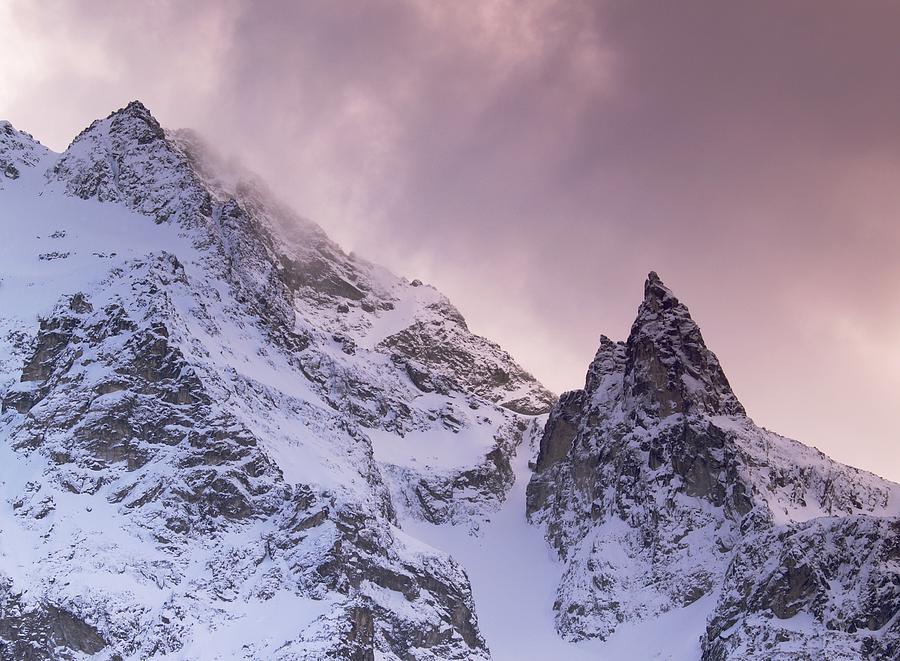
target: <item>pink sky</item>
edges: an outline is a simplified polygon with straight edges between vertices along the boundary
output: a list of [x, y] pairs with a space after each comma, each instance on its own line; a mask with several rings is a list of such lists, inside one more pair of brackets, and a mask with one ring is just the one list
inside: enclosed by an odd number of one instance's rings
[[130, 3], [7, 0], [0, 9], [0, 115], [59, 151], [89, 122], [139, 97], [167, 127], [191, 126], [265, 177], [275, 190], [347, 247], [406, 276], [431, 281], [457, 302], [473, 329], [502, 343], [553, 390], [578, 387], [601, 334], [626, 338], [648, 270], [655, 269], [692, 311], [755, 422], [816, 446], [836, 458], [900, 481], [899, 431], [893, 415], [900, 410], [900, 84], [900, 2], [788, 2], [503, 1], [472, 3], [422, 1], [312, 2], [217, 1]]

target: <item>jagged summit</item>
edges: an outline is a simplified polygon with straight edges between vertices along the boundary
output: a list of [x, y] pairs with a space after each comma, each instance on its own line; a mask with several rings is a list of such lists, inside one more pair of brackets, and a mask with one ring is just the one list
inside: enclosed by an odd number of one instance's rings
[[92, 135], [124, 134], [118, 145], [126, 144], [131, 138], [135, 138], [138, 144], [142, 145], [165, 137], [165, 132], [150, 110], [140, 100], [133, 100], [123, 107], [113, 111], [104, 118], [95, 120], [79, 133], [75, 137], [66, 149], [67, 152], [73, 149], [79, 142]]
[[[70, 195], [107, 202], [120, 202], [160, 223], [171, 223], [191, 232], [197, 245], [218, 246], [217, 268], [230, 267], [246, 285], [248, 297], [264, 301], [264, 306], [288, 322], [294, 320], [290, 299], [316, 298], [316, 303], [338, 312], [332, 321], [339, 326], [351, 325], [350, 333], [368, 327], [379, 332], [370, 334], [372, 341], [406, 367], [412, 381], [424, 389], [443, 388], [423, 376], [422, 365], [441, 373], [441, 381], [461, 384], [515, 411], [536, 414], [548, 411], [555, 397], [496, 345], [469, 332], [461, 315], [443, 295], [428, 296], [410, 284], [400, 287], [394, 276], [358, 257], [347, 255], [320, 227], [283, 206], [265, 189], [240, 172], [227, 172], [222, 159], [194, 132], [164, 130], [142, 102], [134, 101], [103, 119], [93, 122], [60, 157], [50, 174]], [[412, 316], [394, 313], [399, 289], [423, 302]], [[400, 317], [404, 322], [379, 323], [385, 317]], [[240, 256], [223, 254], [237, 249], [249, 253]], [[392, 330], [381, 335], [380, 327]]]
[[678, 300], [667, 286], [663, 282], [656, 271], [650, 271], [644, 284], [644, 302], [647, 303], [653, 300], [657, 301], [660, 306], [666, 303], [664, 302], [670, 301], [669, 305], [673, 306], [678, 304]]
[[625, 378], [627, 407], [633, 412], [662, 418], [675, 413], [691, 414], [704, 413], [715, 415], [745, 415], [744, 409], [733, 392], [715, 354], [707, 348], [699, 328], [688, 310], [662, 281], [656, 272], [651, 272], [645, 282], [644, 297], [627, 341]]
[[152, 113], [144, 103], [136, 99], [130, 102], [123, 108], [113, 112], [112, 114], [123, 112], [128, 112], [134, 114], [138, 114], [152, 117]]
[[123, 107], [117, 109], [109, 113], [103, 120], [99, 119], [92, 122], [92, 125], [107, 120], [113, 119], [117, 117], [130, 117], [139, 119], [145, 123], [159, 125], [158, 121], [147, 106], [139, 100], [136, 99], [131, 101]]
[[597, 353], [587, 372], [585, 390], [591, 394], [610, 378], [620, 378], [624, 411], [634, 417], [658, 420], [674, 414], [745, 415], [745, 411], [735, 395], [714, 353], [707, 348], [699, 328], [687, 308], [663, 282], [656, 272], [651, 271], [645, 281], [643, 298], [626, 342], [615, 342], [603, 334]]
[[147, 107], [140, 100], [134, 100], [124, 107], [110, 114], [109, 118], [114, 119], [118, 117], [124, 118], [127, 117], [139, 120], [148, 126], [151, 132], [145, 140], [150, 137], [155, 138], [162, 138], [165, 134], [159, 122]]

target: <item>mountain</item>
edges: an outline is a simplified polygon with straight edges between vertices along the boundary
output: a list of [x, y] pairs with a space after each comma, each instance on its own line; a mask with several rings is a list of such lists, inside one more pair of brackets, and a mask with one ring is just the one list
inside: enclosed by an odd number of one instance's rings
[[625, 343], [604, 338], [588, 371], [584, 389], [564, 394], [549, 415], [527, 495], [528, 517], [541, 526], [565, 564], [554, 607], [558, 631], [568, 639], [608, 638], [624, 623], [648, 619], [704, 601], [709, 611], [700, 651], [704, 661], [731, 659], [895, 659], [900, 650], [900, 485], [834, 462], [816, 450], [760, 428], [749, 419], [687, 309], [653, 272], [649, 274], [636, 320]]
[[437, 290], [346, 253], [317, 226], [280, 203], [257, 177], [224, 160], [194, 132], [165, 130], [142, 103], [134, 102], [85, 128], [60, 155], [5, 122], [0, 123], [0, 607], [0, 658], [17, 660], [238, 659], [392, 661], [657, 658], [674, 660], [899, 658], [900, 647], [900, 486], [834, 462], [817, 451], [754, 425], [687, 310], [653, 273], [627, 343], [603, 339], [581, 390], [555, 397], [496, 344], [471, 332], [459, 311]]
[[2, 253], [0, 283], [0, 657], [20, 659], [120, 658], [375, 659], [487, 659], [466, 574], [453, 559], [416, 541], [400, 530], [400, 515], [473, 526], [499, 507], [513, 480], [509, 464], [531, 415], [547, 411], [555, 398], [495, 344], [470, 332], [459, 312], [434, 287], [403, 279], [341, 250], [315, 225], [280, 205], [261, 183], [225, 167], [193, 133], [165, 131], [142, 104], [135, 102], [86, 128], [61, 155], [52, 152], [5, 122], [0, 129]]

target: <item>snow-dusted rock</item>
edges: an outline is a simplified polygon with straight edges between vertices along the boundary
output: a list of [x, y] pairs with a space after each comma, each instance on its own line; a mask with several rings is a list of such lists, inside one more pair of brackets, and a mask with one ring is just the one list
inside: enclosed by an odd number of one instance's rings
[[588, 372], [584, 389], [564, 394], [548, 418], [528, 495], [528, 517], [545, 528], [546, 536], [566, 563], [555, 606], [558, 630], [568, 639], [607, 638], [623, 623], [650, 619], [709, 595], [717, 599], [703, 642], [704, 659], [819, 658], [825, 648], [829, 658], [896, 658], [899, 642], [897, 622], [900, 569], [896, 557], [900, 486], [836, 463], [815, 450], [754, 426], [735, 396], [714, 354], [707, 348], [686, 307], [651, 272], [645, 285], [645, 297], [626, 343], [604, 339]]
[[900, 584], [897, 567], [900, 560], [900, 522], [897, 518], [853, 515], [814, 518], [807, 521], [765, 528], [741, 541], [728, 567], [720, 597], [703, 640], [704, 660], [717, 661], [726, 659], [817, 658], [840, 659], [897, 659], [900, 636]]
[[47, 153], [47, 149], [33, 138], [30, 134], [18, 131], [7, 121], [0, 121], [0, 191], [9, 182], [17, 180], [25, 169], [35, 167]]
[[[475, 525], [499, 506], [512, 482], [508, 467], [525, 427], [522, 415], [500, 405], [518, 397], [529, 411], [548, 406], [553, 397], [494, 344], [470, 334], [457, 310], [434, 289], [408, 282], [341, 250], [316, 226], [276, 202], [262, 184], [224, 165], [191, 133], [165, 131], [142, 104], [134, 102], [84, 130], [61, 156], [3, 124], [0, 155], [16, 168], [17, 180], [0, 195], [0, 219], [5, 233], [0, 290], [0, 655], [6, 658], [357, 659], [487, 659], [467, 576], [453, 559], [408, 537], [399, 527], [398, 508], [406, 515]], [[439, 341], [457, 342], [452, 363], [418, 361], [417, 353], [387, 340], [418, 324], [430, 324]]]

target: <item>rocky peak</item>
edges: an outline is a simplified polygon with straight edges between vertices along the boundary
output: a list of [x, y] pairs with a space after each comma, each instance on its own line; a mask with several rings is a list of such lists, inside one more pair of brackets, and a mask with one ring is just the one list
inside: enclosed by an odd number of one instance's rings
[[211, 213], [209, 196], [198, 184], [196, 175], [183, 151], [172, 141], [146, 107], [137, 100], [95, 122], [77, 136], [48, 173], [48, 178], [63, 183], [66, 193], [85, 199], [96, 199], [101, 202], [123, 202], [133, 209], [161, 222], [176, 219], [185, 227], [205, 225]]
[[[18, 305], [0, 305], [0, 515], [0, 537], [26, 539], [42, 525], [66, 553], [57, 567], [36, 557], [25, 578], [0, 572], [0, 658], [60, 658], [97, 652], [105, 659], [170, 654], [189, 659], [192, 641], [208, 623], [287, 609], [282, 600], [310, 606], [310, 619], [291, 623], [284, 636], [265, 630], [266, 641], [241, 640], [241, 658], [374, 658], [373, 647], [390, 659], [486, 659], [467, 577], [450, 557], [426, 551], [398, 530], [398, 509], [431, 521], [470, 521], [496, 509], [513, 483], [510, 462], [527, 423], [496, 405], [547, 391], [518, 373], [512, 359], [489, 341], [469, 334], [459, 313], [439, 294], [344, 253], [310, 222], [302, 225], [263, 189], [201, 165], [199, 139], [164, 131], [143, 104], [135, 102], [89, 125], [61, 155], [42, 160], [21, 195], [42, 195], [54, 205], [24, 205], [26, 231], [13, 233], [13, 253], [47, 299], [24, 312]], [[419, 322], [451, 329], [455, 363], [421, 366], [424, 384], [455, 375], [454, 390], [418, 387], [403, 362], [375, 347], [381, 340]], [[81, 575], [81, 557], [101, 574], [110, 568], [168, 594], [166, 606], [145, 605], [147, 594], [71, 587], [55, 575]], [[68, 273], [45, 268], [38, 250], [51, 241], [60, 248], [103, 245], [103, 253], [64, 252], [80, 278], [78, 295]], [[478, 443], [446, 466], [419, 465], [430, 441]], [[5, 274], [0, 293], [22, 299], [31, 292]], [[184, 619], [174, 585], [190, 590], [191, 615]], [[404, 455], [393, 454], [404, 434], [423, 438]], [[10, 481], [19, 460], [34, 468], [28, 479]], [[182, 571], [187, 565], [212, 569], [195, 583]], [[95, 525], [116, 529], [115, 539], [96, 533]], [[195, 606], [208, 585], [210, 609]], [[0, 145], [15, 131], [2, 124]], [[76, 596], [77, 603], [55, 591], [55, 585]], [[26, 592], [30, 610], [17, 608]], [[223, 617], [223, 603], [239, 608]], [[64, 519], [75, 531], [58, 528]]]
[[661, 418], [674, 414], [745, 415], [744, 409], [734, 394], [714, 353], [707, 348], [699, 328], [687, 308], [665, 285], [655, 272], [650, 272], [644, 286], [644, 298], [626, 344], [625, 393], [626, 408], [634, 415]]
[[670, 302], [673, 306], [678, 304], [678, 300], [667, 286], [665, 286], [658, 274], [654, 271], [650, 271], [644, 284], [644, 303], [654, 302], [661, 305]]
[[14, 180], [19, 178], [24, 169], [34, 167], [49, 151], [29, 134], [15, 129], [10, 122], [3, 120], [0, 124], [0, 189], [2, 189], [4, 181]]
[[105, 118], [95, 120], [75, 137], [67, 149], [68, 153], [76, 143], [93, 140], [99, 135], [108, 135], [120, 138], [114, 142], [120, 145], [130, 139], [134, 139], [139, 144], [145, 144], [165, 137], [162, 127], [146, 106], [138, 100], [134, 100], [124, 107], [114, 111]]
[[137, 116], [148, 117], [155, 122], [155, 120], [149, 110], [141, 101], [136, 99], [130, 102], [123, 108], [113, 112], [110, 116], [121, 114], [131, 114]]
[[113, 113], [108, 117], [112, 120], [110, 124], [111, 130], [126, 133], [130, 132], [139, 144], [146, 144], [155, 140], [165, 139], [165, 134], [160, 124], [145, 105], [136, 100], [131, 102], [125, 107]]

